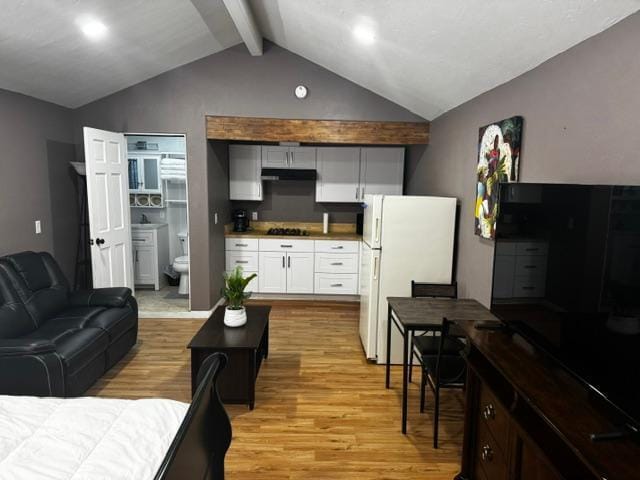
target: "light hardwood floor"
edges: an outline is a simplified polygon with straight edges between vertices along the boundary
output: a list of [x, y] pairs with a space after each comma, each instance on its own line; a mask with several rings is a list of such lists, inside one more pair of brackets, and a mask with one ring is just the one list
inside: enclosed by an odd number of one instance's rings
[[[227, 406], [233, 424], [233, 439], [226, 461], [227, 478], [231, 480], [308, 479], [408, 479], [451, 480], [458, 471], [462, 433], [463, 399], [461, 391], [447, 391], [442, 394], [440, 449], [432, 449], [431, 403], [428, 395], [427, 412], [421, 415], [418, 409], [418, 387], [411, 384], [408, 435], [400, 434], [401, 369], [394, 367], [391, 390], [384, 389], [384, 367], [365, 362], [358, 334], [359, 303], [274, 301], [270, 319], [270, 356], [261, 369], [256, 386], [256, 407], [253, 412], [242, 406]], [[142, 319], [140, 323], [139, 345], [90, 391], [91, 395], [132, 398], [159, 397], [189, 401], [190, 361], [186, 345], [202, 324], [202, 320]]]

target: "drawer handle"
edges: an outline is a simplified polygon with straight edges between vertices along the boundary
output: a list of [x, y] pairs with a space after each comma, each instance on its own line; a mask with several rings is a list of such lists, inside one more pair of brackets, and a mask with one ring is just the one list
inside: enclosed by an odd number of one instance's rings
[[483, 461], [490, 462], [493, 460], [493, 451], [491, 447], [487, 444], [482, 447], [481, 457]]
[[240, 244], [236, 243], [235, 246], [238, 247], [248, 247], [248, 244]]
[[336, 284], [332, 284], [329, 286], [334, 287], [342, 287], [343, 285], [342, 283], [338, 283]]
[[334, 262], [330, 264], [333, 266], [342, 266], [343, 264], [343, 262]]
[[490, 403], [484, 407], [483, 412], [483, 416], [485, 420], [494, 419], [495, 419], [495, 407]]
[[144, 242], [146, 242], [146, 239], [142, 238], [132, 238], [133, 241]]
[[236, 260], [235, 263], [238, 264], [247, 264], [250, 262], [248, 261], [240, 260]]
[[339, 245], [341, 246], [332, 246], [331, 249], [342, 249], [345, 247], [343, 246]]
[[283, 248], [292, 248], [292, 245], [285, 245], [281, 244], [280, 247]]

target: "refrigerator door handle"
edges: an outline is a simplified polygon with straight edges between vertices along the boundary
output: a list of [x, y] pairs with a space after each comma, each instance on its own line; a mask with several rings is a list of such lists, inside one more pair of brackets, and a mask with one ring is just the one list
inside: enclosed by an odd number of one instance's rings
[[375, 223], [375, 242], [378, 243], [379, 241], [379, 218], [376, 218]]
[[378, 258], [380, 257], [374, 257], [373, 275], [373, 279], [376, 280], [378, 279]]

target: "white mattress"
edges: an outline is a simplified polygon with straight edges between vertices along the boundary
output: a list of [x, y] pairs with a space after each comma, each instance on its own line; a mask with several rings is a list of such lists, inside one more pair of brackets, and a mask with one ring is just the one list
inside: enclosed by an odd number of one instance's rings
[[131, 400], [88, 398], [65, 399], [10, 396], [0, 396], [0, 480], [114, 480], [127, 479], [136, 480], [153, 479], [190, 405], [170, 400]]

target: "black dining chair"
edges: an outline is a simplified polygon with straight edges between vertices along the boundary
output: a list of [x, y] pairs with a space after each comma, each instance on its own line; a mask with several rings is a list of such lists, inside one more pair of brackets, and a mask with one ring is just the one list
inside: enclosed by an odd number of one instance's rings
[[461, 353], [465, 346], [463, 332], [452, 322], [444, 318], [440, 333], [438, 351], [436, 355], [426, 355], [421, 357], [422, 373], [420, 396], [420, 413], [424, 412], [426, 392], [427, 385], [431, 388], [434, 394], [433, 441], [434, 448], [438, 448], [438, 435], [440, 404], [440, 390], [444, 388], [455, 389], [464, 389], [466, 377], [466, 362]]
[[[408, 378], [410, 383], [412, 380], [413, 360], [415, 355], [420, 362], [420, 358], [425, 355], [436, 355], [439, 347], [439, 337], [428, 334], [434, 332], [424, 332], [415, 336], [413, 330], [410, 334], [410, 344], [412, 350], [409, 357], [409, 369]], [[443, 284], [427, 283], [411, 281], [411, 296], [415, 298], [417, 297], [438, 298], [457, 298], [457, 283]]]

